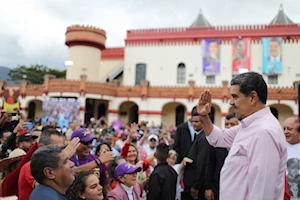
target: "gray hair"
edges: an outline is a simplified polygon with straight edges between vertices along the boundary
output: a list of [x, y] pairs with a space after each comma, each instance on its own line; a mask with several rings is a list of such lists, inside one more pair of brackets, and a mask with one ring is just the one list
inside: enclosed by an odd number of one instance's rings
[[50, 128], [52, 129], [47, 129], [42, 132], [39, 138], [38, 143], [39, 144], [50, 145], [52, 143], [51, 140], [51, 136], [54, 135], [61, 136], [62, 138], [62, 134], [55, 129], [54, 129]]
[[42, 148], [37, 149], [31, 158], [30, 166], [31, 172], [34, 178], [38, 183], [43, 184], [45, 180], [47, 178], [44, 173], [44, 169], [48, 167], [53, 169], [57, 169], [59, 166], [60, 157], [59, 155], [62, 151], [64, 147], [62, 147], [55, 145], [49, 145]]

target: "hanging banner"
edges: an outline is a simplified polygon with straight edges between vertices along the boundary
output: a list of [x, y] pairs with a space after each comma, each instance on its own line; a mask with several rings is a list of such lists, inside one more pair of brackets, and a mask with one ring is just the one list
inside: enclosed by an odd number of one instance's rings
[[4, 91], [4, 100], [5, 100], [3, 104], [3, 112], [16, 113], [17, 113], [17, 108], [19, 111], [20, 107], [20, 102], [18, 101], [19, 93], [19, 89], [13, 88], [6, 88]]
[[238, 39], [233, 39], [232, 42], [233, 52], [232, 73], [235, 74], [233, 75], [252, 70], [251, 69], [250, 62], [251, 38], [240, 38]]
[[282, 72], [282, 38], [280, 37], [276, 37], [278, 38], [262, 38], [263, 56], [263, 62], [262, 73], [266, 75], [279, 74], [283, 73]]
[[203, 40], [202, 44], [203, 50], [203, 74], [212, 74], [212, 75], [221, 73], [220, 72], [220, 46], [221, 42], [220, 39], [214, 39], [210, 40]]

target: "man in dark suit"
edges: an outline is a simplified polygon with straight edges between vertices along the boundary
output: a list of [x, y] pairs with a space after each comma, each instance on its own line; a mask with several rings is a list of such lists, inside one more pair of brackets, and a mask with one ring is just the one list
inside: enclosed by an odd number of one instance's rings
[[[173, 148], [178, 154], [177, 163], [181, 163], [182, 159], [187, 156], [192, 145], [194, 140], [194, 131], [195, 133], [193, 126], [191, 122], [191, 119], [187, 120], [189, 121], [183, 123], [178, 126], [175, 135], [175, 141], [173, 147]], [[197, 113], [196, 108], [195, 106], [192, 111], [192, 115], [196, 113]]]
[[185, 168], [183, 180], [184, 180], [184, 192], [182, 192], [182, 200], [192, 200], [194, 199], [205, 200], [205, 191], [204, 184], [205, 178], [204, 180], [206, 168], [210, 147], [210, 146], [206, 139], [206, 136], [202, 129], [202, 124], [200, 120], [200, 116], [196, 113], [193, 113], [192, 119], [192, 123], [196, 134], [196, 138], [192, 145], [187, 157], [193, 160], [192, 164], [188, 162]]
[[[223, 166], [225, 160], [228, 154], [228, 150], [225, 148], [216, 148], [212, 146], [210, 146], [209, 158], [207, 164], [207, 166], [205, 174], [205, 198], [208, 200], [219, 200], [220, 176], [220, 173]], [[230, 128], [234, 126], [237, 126], [239, 122], [238, 121], [234, 114], [230, 114], [226, 116], [225, 123], [225, 128]]]

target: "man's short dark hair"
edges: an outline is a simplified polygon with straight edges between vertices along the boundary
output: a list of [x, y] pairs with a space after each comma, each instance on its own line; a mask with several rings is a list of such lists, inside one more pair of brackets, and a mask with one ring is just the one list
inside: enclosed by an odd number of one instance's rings
[[30, 169], [31, 169], [31, 173], [36, 181], [42, 185], [47, 178], [44, 173], [44, 169], [48, 167], [51, 168], [55, 169], [59, 167], [60, 156], [59, 155], [62, 151], [63, 147], [62, 147], [55, 145], [50, 145], [37, 149], [31, 158]]
[[160, 143], [156, 148], [156, 156], [159, 161], [166, 161], [167, 157], [168, 159], [168, 154], [170, 149], [169, 146], [164, 143]]
[[219, 46], [219, 44], [218, 40], [212, 40], [208, 43], [210, 44], [211, 43], [217, 43]]
[[191, 116], [199, 116], [199, 114], [197, 112], [197, 106], [196, 106], [192, 109]]
[[226, 117], [226, 120], [230, 120], [232, 118], [236, 118], [235, 113], [230, 113], [232, 114], [228, 114]]
[[38, 144], [39, 142], [39, 144], [50, 145], [51, 143], [51, 136], [54, 135], [61, 136], [62, 138], [62, 134], [55, 129], [51, 128], [50, 128], [48, 129], [47, 129], [43, 131], [42, 132], [39, 138]]
[[239, 85], [240, 87], [240, 92], [247, 96], [253, 91], [257, 92], [258, 96], [260, 100], [263, 104], [266, 104], [267, 99], [268, 95], [268, 90], [267, 85], [263, 78], [261, 74], [254, 72], [245, 72], [247, 73], [243, 73], [236, 76], [231, 80], [231, 86], [234, 85]]
[[277, 42], [280, 47], [281, 43], [277, 38], [273, 38], [269, 41], [272, 42]]

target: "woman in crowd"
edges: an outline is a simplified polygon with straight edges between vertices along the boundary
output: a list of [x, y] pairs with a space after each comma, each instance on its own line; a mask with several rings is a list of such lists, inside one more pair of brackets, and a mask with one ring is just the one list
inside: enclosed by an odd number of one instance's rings
[[99, 179], [97, 177], [93, 172], [89, 171], [84, 171], [80, 172], [76, 175], [75, 180], [66, 193], [71, 196], [73, 200], [103, 200], [103, 194], [102, 187], [99, 183]]
[[107, 198], [107, 200], [119, 200], [128, 199], [141, 200], [142, 189], [141, 188], [137, 183], [137, 173], [141, 171], [141, 168], [130, 164], [129, 162], [125, 162], [120, 164], [115, 168], [115, 170], [114, 175], [117, 181], [118, 181], [114, 189], [108, 193]]
[[125, 158], [122, 156], [116, 156], [112, 162], [111, 161], [108, 167], [108, 170], [109, 176], [111, 179], [111, 188], [114, 189], [114, 188], [117, 183], [117, 181], [115, 181], [114, 175], [114, 171], [117, 166], [122, 163], [127, 162]]
[[183, 179], [183, 174], [186, 163], [191, 163], [194, 161], [189, 158], [185, 157], [180, 164], [176, 164], [177, 159], [178, 155], [176, 151], [172, 149], [170, 150], [169, 151], [169, 157], [167, 159], [168, 164], [173, 167], [173, 168], [177, 173], [178, 174], [177, 181], [176, 196], [176, 200], [180, 200], [181, 198], [181, 193], [183, 190], [183, 188], [180, 182], [181, 179]]
[[[107, 152], [111, 152], [112, 150], [111, 146], [110, 145], [106, 143], [101, 143], [103, 144], [99, 144], [96, 149], [96, 155], [100, 157], [102, 155]], [[110, 162], [108, 162], [106, 163], [105, 164], [107, 168]]]

